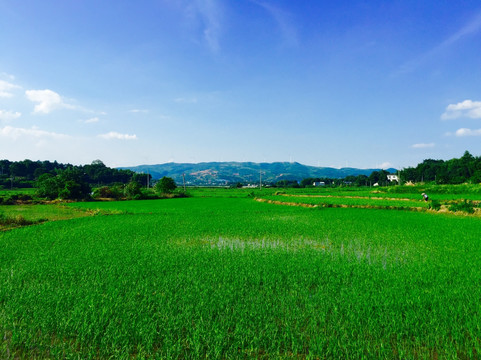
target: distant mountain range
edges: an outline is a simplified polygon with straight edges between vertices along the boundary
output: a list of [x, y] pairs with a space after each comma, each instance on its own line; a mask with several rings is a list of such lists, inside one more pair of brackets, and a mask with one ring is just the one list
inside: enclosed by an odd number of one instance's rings
[[[119, 169], [128, 169], [140, 173], [147, 173], [151, 174], [153, 179], [159, 179], [165, 176], [173, 178], [177, 184], [183, 184], [183, 175], [185, 175], [185, 181], [187, 185], [225, 185], [239, 182], [245, 184], [254, 183], [258, 183], [261, 174], [263, 183], [272, 183], [281, 180], [296, 180], [300, 181], [306, 178], [342, 178], [352, 175], [364, 175], [368, 176], [374, 171], [379, 171], [380, 169], [337, 168], [308, 166], [295, 162], [255, 163], [251, 162], [205, 162], [203, 163], [169, 163], [154, 165], [143, 165], [128, 167], [122, 167]], [[397, 172], [396, 168], [384, 169], [390, 173]]]

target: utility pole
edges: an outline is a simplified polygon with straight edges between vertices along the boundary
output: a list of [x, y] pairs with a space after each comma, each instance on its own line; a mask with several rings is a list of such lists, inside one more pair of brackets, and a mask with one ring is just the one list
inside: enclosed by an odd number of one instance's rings
[[185, 178], [185, 173], [182, 174], [183, 178], [183, 183], [184, 193], [186, 191]]
[[259, 176], [259, 180], [260, 178], [259, 185], [259, 189], [262, 190], [262, 172], [260, 169]]

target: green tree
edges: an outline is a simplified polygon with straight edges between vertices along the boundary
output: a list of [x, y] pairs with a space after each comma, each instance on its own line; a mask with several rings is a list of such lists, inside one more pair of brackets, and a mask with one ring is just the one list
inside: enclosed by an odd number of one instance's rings
[[472, 177], [471, 178], [471, 182], [474, 183], [481, 183], [481, 170], [476, 170]]
[[172, 178], [163, 176], [156, 184], [155, 187], [155, 191], [160, 194], [169, 194], [173, 192], [176, 188], [177, 187], [175, 182]]
[[79, 200], [84, 198], [86, 196], [83, 193], [81, 184], [80, 184], [73, 180], [68, 180], [64, 182], [63, 187], [60, 191], [58, 195], [59, 195], [59, 198], [64, 199]]
[[299, 184], [297, 180], [290, 180], [282, 179], [284, 180], [280, 180], [274, 184], [278, 187], [289, 187], [298, 188], [299, 186]]
[[46, 198], [51, 200], [55, 199], [59, 196], [60, 188], [61, 188], [59, 175], [57, 176], [50, 174], [43, 174], [39, 176], [39, 177], [36, 183], [36, 192], [39, 197]]
[[73, 167], [69, 167], [69, 168], [63, 171], [59, 174], [60, 180], [60, 184], [61, 188], [59, 192], [59, 197], [63, 199], [76, 200], [89, 199], [91, 191], [91, 187], [88, 183], [88, 176], [84, 172], [77, 168]]
[[125, 186], [124, 193], [127, 198], [132, 199], [139, 199], [142, 195], [141, 189], [141, 185], [136, 181], [132, 180]]
[[70, 168], [63, 171], [59, 171], [59, 175], [46, 174], [40, 175], [36, 183], [37, 193], [38, 196], [50, 199], [54, 199], [59, 198], [69, 200], [82, 200], [90, 197], [91, 187], [85, 180], [85, 176], [82, 172], [75, 168]]

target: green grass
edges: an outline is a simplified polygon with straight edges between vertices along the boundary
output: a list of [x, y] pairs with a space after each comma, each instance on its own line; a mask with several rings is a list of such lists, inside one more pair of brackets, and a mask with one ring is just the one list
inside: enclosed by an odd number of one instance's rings
[[79, 217], [91, 216], [92, 212], [81, 211], [78, 209], [70, 207], [58, 205], [5, 205], [0, 207], [0, 216], [4, 221], [0, 220], [0, 231], [22, 226], [48, 221], [66, 220]]
[[[428, 187], [398, 186], [367, 188], [346, 187], [342, 188], [327, 188], [287, 189], [276, 191], [272, 189], [262, 192], [258, 191], [253, 194], [254, 197], [263, 201], [274, 202], [278, 204], [323, 207], [349, 207], [396, 210], [411, 210], [415, 211], [431, 209], [456, 211], [458, 209], [465, 213], [479, 214], [481, 185], [452, 185], [450, 186], [432, 186]], [[425, 202], [421, 194], [425, 191], [429, 193], [429, 201]], [[446, 193], [450, 189], [454, 192]], [[465, 206], [467, 201], [470, 206]], [[467, 194], [469, 190], [473, 191]]]
[[428, 203], [420, 200], [402, 199], [391, 199], [381, 198], [359, 197], [331, 196], [308, 195], [308, 196], [299, 195], [266, 195], [259, 198], [262, 199], [277, 201], [288, 203], [302, 204], [315, 205], [323, 207], [334, 207], [338, 206], [359, 207], [382, 208], [407, 209], [428, 208]]
[[0, 350], [0, 357], [39, 358], [329, 358], [390, 358], [394, 359], [477, 358], [481, 353], [481, 287], [481, 222], [479, 218], [411, 212], [362, 209], [309, 209], [258, 203], [249, 198], [216, 197], [127, 202], [84, 203], [70, 204], [71, 208], [91, 209], [118, 215], [81, 218], [18, 229], [0, 234], [0, 329], [3, 340]]
[[23, 188], [19, 189], [16, 188], [12, 189], [0, 189], [0, 196], [7, 196], [15, 194], [23, 194], [34, 195], [36, 190], [37, 189], [31, 188]]

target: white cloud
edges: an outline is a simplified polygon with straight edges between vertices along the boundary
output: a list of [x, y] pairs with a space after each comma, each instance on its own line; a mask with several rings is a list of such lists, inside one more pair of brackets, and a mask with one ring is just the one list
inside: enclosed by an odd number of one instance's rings
[[42, 113], [46, 114], [56, 109], [63, 108], [72, 109], [76, 108], [72, 105], [68, 104], [64, 102], [61, 96], [57, 93], [48, 89], [43, 90], [27, 90], [25, 93], [27, 97], [30, 101], [38, 103], [34, 108], [34, 113]]
[[417, 143], [419, 144], [414, 144], [410, 147], [413, 148], [418, 149], [427, 148], [431, 148], [435, 147], [435, 143]]
[[146, 109], [133, 109], [128, 112], [133, 113], [147, 113], [150, 111]]
[[94, 118], [90, 118], [82, 121], [82, 122], [87, 124], [92, 123], [96, 123], [100, 121], [101, 120], [97, 117], [92, 117]]
[[385, 169], [389, 168], [393, 166], [392, 163], [388, 162], [383, 162], [383, 163], [377, 166], [378, 167], [376, 168]]
[[460, 128], [455, 132], [455, 136], [459, 137], [472, 136], [481, 136], [481, 129], [471, 130], [473, 129], [464, 128]]
[[0, 128], [0, 137], [3, 137], [15, 140], [22, 137], [45, 138], [55, 138], [57, 139], [66, 138], [70, 137], [68, 135], [45, 131], [39, 129], [35, 127], [27, 129], [28, 128], [17, 128], [9, 126], [4, 126], [6, 127]]
[[136, 140], [138, 139], [136, 135], [122, 134], [112, 131], [111, 132], [104, 134], [98, 135], [99, 137], [110, 140], [110, 139], [129, 140]]
[[475, 119], [481, 118], [481, 101], [473, 101], [468, 99], [461, 102], [455, 104], [451, 104], [446, 107], [446, 111], [441, 115], [441, 119], [444, 120], [454, 119], [462, 117], [466, 117], [470, 118]]
[[0, 80], [0, 99], [1, 97], [5, 98], [9, 98], [13, 96], [13, 95], [11, 92], [11, 90], [17, 89], [21, 87], [3, 80]]
[[22, 113], [18, 112], [14, 112], [10, 111], [0, 110], [0, 121], [10, 121], [20, 117]]

